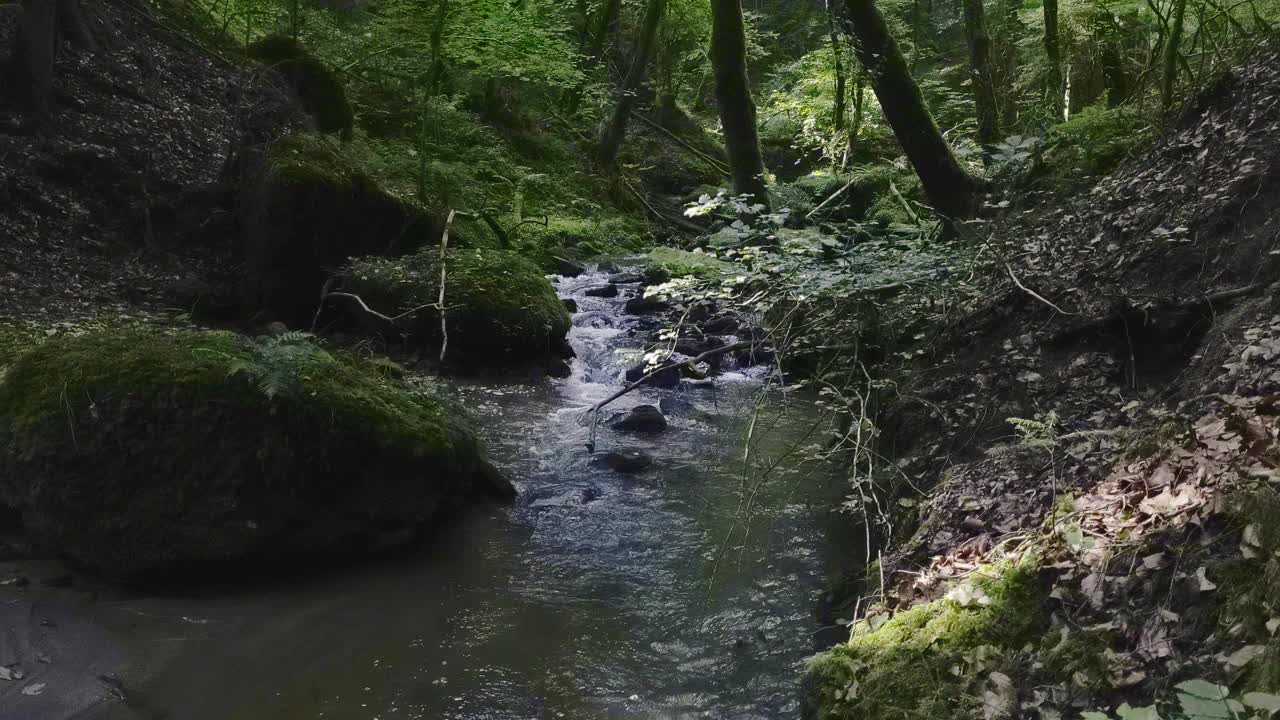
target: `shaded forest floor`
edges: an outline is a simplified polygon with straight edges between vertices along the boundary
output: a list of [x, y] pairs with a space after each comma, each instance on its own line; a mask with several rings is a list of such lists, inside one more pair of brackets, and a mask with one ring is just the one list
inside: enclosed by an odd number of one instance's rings
[[[940, 332], [918, 365], [902, 374], [881, 424], [882, 450], [895, 462], [885, 483], [902, 489], [887, 552], [851, 590], [860, 616], [849, 645], [818, 657], [814, 706], [833, 717], [887, 717], [895, 707], [920, 716], [1070, 717], [1127, 702], [1187, 717], [1196, 697], [1226, 711], [1221, 693], [1280, 690], [1280, 560], [1280, 408], [1280, 309], [1275, 298], [1280, 260], [1280, 56], [1269, 53], [1224, 79], [1188, 106], [1160, 142], [1079, 198], [1011, 208], [980, 241], [993, 257], [994, 292]], [[1174, 685], [1189, 680], [1209, 682], [1194, 692]]]

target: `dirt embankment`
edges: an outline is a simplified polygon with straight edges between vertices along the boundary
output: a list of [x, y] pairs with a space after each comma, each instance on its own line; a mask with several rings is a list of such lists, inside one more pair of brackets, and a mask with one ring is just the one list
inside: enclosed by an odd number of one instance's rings
[[[1176, 682], [1203, 678], [1236, 692], [1280, 689], [1280, 650], [1271, 633], [1277, 626], [1275, 536], [1262, 519], [1280, 487], [1280, 309], [1275, 292], [1280, 276], [1280, 56], [1268, 53], [1220, 82], [1187, 108], [1154, 149], [1064, 206], [1035, 209], [990, 237], [991, 251], [1009, 257], [1001, 287], [982, 305], [943, 333], [926, 364], [900, 387], [880, 427], [899, 487], [924, 489], [924, 498], [905, 497], [882, 563], [853, 587], [859, 611], [878, 607], [853, 629], [853, 642], [815, 664], [823, 699], [814, 706], [833, 716], [880, 717], [894, 701], [866, 690], [872, 682], [897, 682], [874, 674], [899, 658], [944, 658], [946, 697], [894, 685], [892, 692], [916, 692], [936, 718], [985, 706], [984, 716], [1069, 717], [1090, 709], [1172, 702]], [[1012, 602], [1007, 587], [984, 576], [1010, 566], [1031, 567], [1031, 605]], [[947, 625], [954, 613], [970, 613], [961, 629]], [[923, 617], [934, 618], [905, 635], [895, 634]]]
[[[269, 141], [305, 124], [305, 117], [279, 76], [249, 64], [232, 64], [199, 47], [155, 13], [126, 2], [86, 3], [86, 16], [102, 47], [96, 52], [76, 53], [67, 47], [59, 57], [54, 79], [53, 118], [46, 128], [32, 128], [0, 94], [0, 292], [0, 317], [14, 319], [71, 320], [107, 312], [136, 312], [165, 307], [184, 309], [233, 281], [236, 229], [229, 162], [243, 147]], [[0, 13], [0, 63], [13, 48], [17, 12]]]

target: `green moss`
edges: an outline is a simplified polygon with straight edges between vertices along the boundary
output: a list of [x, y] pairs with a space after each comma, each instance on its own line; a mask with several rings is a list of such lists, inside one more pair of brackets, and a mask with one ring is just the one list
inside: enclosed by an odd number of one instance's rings
[[538, 223], [523, 224], [516, 239], [520, 243], [534, 246], [530, 250], [535, 252], [544, 250], [551, 253], [562, 248], [575, 248], [582, 257], [604, 254], [622, 254], [643, 248], [643, 227], [629, 217], [598, 212], [592, 212], [589, 217], [560, 214], [553, 214], [548, 217], [546, 227]]
[[682, 277], [693, 276], [707, 278], [716, 278], [732, 270], [732, 265], [706, 253], [698, 253], [667, 247], [656, 247], [648, 255], [648, 262], [650, 266], [672, 277]]
[[[446, 299], [450, 354], [457, 360], [472, 360], [493, 366], [516, 365], [540, 362], [560, 349], [570, 326], [570, 316], [554, 290], [536, 265], [513, 252], [471, 248], [449, 250], [446, 260]], [[398, 260], [368, 257], [354, 261], [346, 270], [346, 287], [386, 314], [395, 314], [438, 301], [440, 274], [438, 249], [429, 248]], [[435, 347], [441, 342], [438, 313], [431, 308], [417, 313], [412, 328], [414, 342]]]
[[367, 427], [388, 444], [418, 453], [431, 453], [452, 446], [458, 433], [449, 428], [456, 423], [442, 400], [414, 394], [384, 377], [373, 364], [359, 359], [333, 356], [312, 345], [307, 352], [270, 357], [270, 341], [253, 341], [231, 333], [186, 331], [164, 334], [134, 329], [54, 338], [29, 351], [13, 364], [0, 387], [0, 415], [9, 431], [27, 431], [85, 401], [98, 402], [117, 396], [136, 397], [175, 387], [210, 391], [229, 400], [259, 405], [268, 399], [253, 382], [255, 376], [277, 370], [272, 364], [291, 363], [286, 369], [299, 385], [287, 398], [287, 403], [304, 412], [330, 416], [340, 423]]
[[7, 319], [0, 319], [0, 378], [5, 367], [14, 361], [23, 353], [38, 343], [40, 335], [34, 327], [29, 324]]
[[259, 40], [246, 48], [249, 56], [280, 71], [295, 90], [305, 109], [313, 118], [321, 133], [339, 133], [345, 139], [351, 139], [354, 114], [346, 96], [344, 85], [336, 73], [295, 39], [283, 35], [273, 34]]
[[973, 582], [991, 598], [990, 604], [961, 607], [946, 599], [924, 604], [898, 614], [875, 630], [856, 626], [848, 643], [817, 655], [810, 663], [811, 706], [820, 718], [858, 718], [862, 720], [885, 718], [930, 718], [934, 720], [968, 717], [976, 710], [978, 700], [969, 693], [969, 678], [952, 670], [967, 663], [966, 655], [977, 653], [997, 654], [1016, 650], [1038, 635], [1045, 620], [1042, 604], [1046, 591], [1030, 563], [1024, 566], [1005, 568], [993, 577]]

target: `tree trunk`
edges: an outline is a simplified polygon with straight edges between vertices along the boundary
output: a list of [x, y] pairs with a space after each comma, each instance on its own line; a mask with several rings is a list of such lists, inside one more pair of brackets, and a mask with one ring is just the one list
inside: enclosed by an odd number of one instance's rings
[[1058, 20], [1058, 0], [1043, 0], [1044, 37], [1043, 42], [1049, 65], [1049, 91], [1053, 98], [1056, 120], [1066, 121], [1065, 93], [1059, 37]]
[[1161, 105], [1162, 111], [1166, 112], [1171, 108], [1178, 74], [1178, 64], [1181, 42], [1185, 24], [1186, 0], [1175, 0], [1170, 24], [1170, 28], [1164, 51], [1161, 84]]
[[836, 21], [837, 6], [840, 0], [828, 0], [827, 5], [830, 41], [832, 50], [835, 76], [835, 101], [833, 111], [833, 128], [837, 135], [846, 127], [846, 102], [847, 80], [843, 60], [843, 49]]
[[439, 95], [444, 75], [444, 61], [443, 56], [444, 34], [450, 9], [449, 0], [439, 0], [430, 38], [430, 46], [431, 60], [428, 85], [428, 96]]
[[871, 85], [886, 118], [905, 154], [915, 170], [934, 208], [944, 216], [957, 219], [970, 217], [975, 208], [975, 197], [980, 184], [961, 167], [938, 129], [910, 72], [906, 62], [873, 0], [846, 0], [845, 21], [857, 42], [855, 49], [859, 61], [870, 76]]
[[589, 76], [604, 59], [605, 49], [610, 32], [620, 13], [621, 0], [605, 0], [605, 4], [601, 9], [595, 31], [590, 40], [590, 45], [585, 55], [585, 61], [583, 67], [584, 76], [578, 86], [570, 90], [565, 100], [565, 107], [567, 112], [572, 115], [577, 113]]
[[643, 82], [652, 56], [657, 34], [667, 0], [648, 0], [639, 40], [633, 60], [611, 117], [601, 134], [597, 154], [598, 165], [609, 172], [615, 167], [638, 90]]
[[865, 102], [865, 96], [866, 74], [865, 70], [860, 70], [855, 81], [855, 86], [853, 98], [853, 120], [849, 129], [848, 144], [848, 155], [851, 159], [857, 148], [859, 135], [863, 121]]
[[712, 0], [712, 29], [710, 57], [714, 75], [715, 90], [735, 194], [739, 196], [748, 196], [756, 203], [768, 207], [769, 203], [764, 175], [765, 171], [758, 136], [756, 106], [751, 95], [747, 64], [745, 27], [740, 0]]
[[61, 40], [65, 39], [79, 50], [96, 50], [96, 43], [84, 19], [78, 0], [24, 0], [11, 63], [7, 73], [12, 79], [16, 104], [24, 109], [39, 127], [50, 117], [53, 79], [57, 50]]
[[986, 27], [983, 4], [983, 0], [963, 0], [965, 34], [970, 53], [971, 79], [975, 106], [979, 144], [989, 146], [998, 142], [1000, 133], [991, 55], [992, 41]]

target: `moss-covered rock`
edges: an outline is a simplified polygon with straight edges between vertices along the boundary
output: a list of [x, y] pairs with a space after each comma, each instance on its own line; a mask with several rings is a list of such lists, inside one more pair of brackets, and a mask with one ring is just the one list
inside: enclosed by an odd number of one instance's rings
[[979, 716], [980, 693], [971, 692], [970, 684], [977, 679], [962, 670], [970, 665], [997, 668], [1002, 653], [1015, 651], [1039, 635], [1047, 621], [1044, 605], [1047, 590], [1030, 564], [1026, 567], [1012, 567], [974, 582], [990, 602], [975, 600], [963, 606], [945, 598], [903, 611], [873, 630], [865, 621], [856, 625], [849, 641], [811, 659], [807, 682], [806, 717], [874, 720], [893, 718], [927, 718], [941, 720]]
[[[450, 249], [446, 256], [446, 294], [448, 342], [447, 360], [473, 365], [506, 367], [541, 364], [565, 355], [565, 337], [570, 326], [570, 314], [538, 267], [523, 257], [510, 252], [484, 249]], [[441, 271], [438, 249], [428, 248], [397, 260], [374, 257], [359, 258], [347, 268], [343, 287], [383, 314], [394, 316], [438, 301]], [[406, 319], [411, 329], [410, 341], [424, 347], [438, 348], [442, 340], [439, 313], [435, 308], [425, 308]]]
[[230, 563], [258, 565], [284, 559], [353, 551], [407, 540], [444, 509], [476, 494], [510, 494], [510, 487], [485, 459], [463, 414], [432, 393], [414, 391], [357, 360], [331, 355], [299, 336], [251, 340], [227, 333], [131, 331], [49, 339], [9, 366], [0, 384], [0, 501], [21, 510], [30, 539], [97, 573], [116, 578], [136, 579]]
[[243, 191], [241, 207], [246, 263], [246, 301], [275, 311], [285, 320], [309, 324], [326, 277], [353, 257], [375, 254], [397, 256], [437, 239], [442, 225], [418, 205], [387, 192], [360, 167], [345, 148], [319, 135], [300, 134], [276, 142], [252, 163], [251, 177]]
[[352, 136], [354, 114], [347, 98], [343, 83], [331, 68], [311, 53], [299, 41], [284, 35], [272, 34], [248, 46], [247, 51], [250, 57], [279, 71], [295, 91], [307, 113], [312, 116], [320, 132], [327, 134], [339, 133], [345, 141]]
[[684, 277], [693, 276], [707, 278], [718, 277], [732, 270], [732, 265], [708, 253], [693, 252], [667, 247], [656, 247], [647, 256], [648, 269], [656, 277]]

